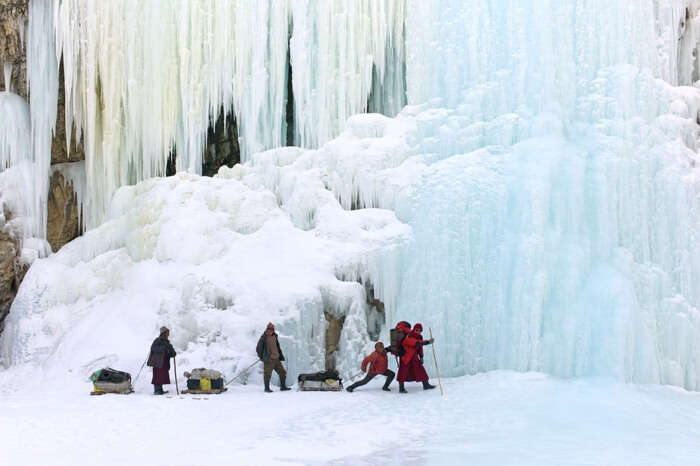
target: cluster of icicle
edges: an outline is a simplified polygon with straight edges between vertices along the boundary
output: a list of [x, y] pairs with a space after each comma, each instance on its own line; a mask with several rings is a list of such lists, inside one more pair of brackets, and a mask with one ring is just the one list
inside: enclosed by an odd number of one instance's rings
[[98, 225], [116, 188], [165, 173], [168, 158], [176, 147], [176, 170], [200, 173], [208, 126], [223, 112], [233, 111], [238, 122], [242, 161], [254, 152], [285, 145], [287, 132], [286, 110], [291, 66], [294, 107], [294, 144], [304, 147], [315, 147], [338, 134], [348, 116], [366, 111], [374, 83], [373, 108], [395, 114], [404, 103], [403, 79], [395, 72], [403, 61], [404, 0], [345, 0], [332, 2], [301, 0], [143, 0], [96, 2], [85, 0], [54, 0], [57, 53], [63, 55], [66, 86], [66, 124], [69, 137], [72, 123], [85, 140], [88, 197], [84, 209], [86, 226]]
[[[452, 1], [382, 0], [123, 0], [103, 2], [84, 0], [37, 0], [32, 2], [28, 54], [33, 108], [51, 109], [57, 94], [57, 58], [62, 56], [65, 74], [67, 142], [74, 128], [85, 141], [87, 181], [83, 222], [89, 229], [101, 223], [113, 193], [121, 186], [164, 174], [168, 159], [176, 149], [176, 170], [200, 173], [208, 126], [222, 113], [233, 112], [238, 123], [242, 161], [248, 160], [253, 153], [287, 144], [287, 123], [292, 122], [293, 145], [315, 148], [339, 134], [348, 116], [370, 110], [394, 116], [407, 101], [415, 104], [440, 95], [445, 105], [463, 99], [459, 83], [481, 79], [488, 67], [480, 50], [491, 45], [465, 36], [467, 46], [440, 51], [433, 48], [444, 28], [434, 28], [454, 6]], [[690, 84], [699, 77], [693, 54], [698, 41], [697, 0], [651, 0], [638, 3], [625, 14], [628, 19], [603, 35], [589, 30], [587, 53], [599, 53], [599, 41], [612, 42], [616, 35], [634, 34], [632, 16], [656, 19], [659, 47], [644, 51], [650, 57], [661, 50], [668, 54], [654, 65], [658, 75], [672, 84]], [[51, 111], [32, 112], [34, 153], [48, 158], [48, 142], [55, 118]], [[580, 18], [605, 5], [602, 1], [590, 0], [578, 6]], [[573, 75], [544, 75], [566, 87], [576, 81]], [[487, 22], [476, 28], [461, 28], [460, 35], [493, 30]], [[526, 7], [507, 0], [493, 14]], [[507, 41], [529, 43], [521, 38], [500, 36], [501, 50], [509, 49]], [[289, 89], [293, 94], [293, 119], [287, 120]], [[555, 2], [545, 9], [555, 19], [561, 6]], [[539, 43], [544, 48], [554, 45], [544, 36]], [[600, 60], [620, 58], [613, 49], [609, 57], [599, 56]], [[45, 214], [40, 214], [36, 225], [45, 224]], [[492, 8], [491, 1], [472, 8]], [[580, 55], [581, 61], [590, 62], [590, 56]]]
[[[7, 63], [3, 64], [5, 91], [0, 93], [0, 186], [0, 200], [14, 218], [20, 237], [24, 239], [45, 237], [47, 217], [47, 202], [51, 153], [51, 142], [55, 127], [58, 83], [58, 69], [52, 33], [53, 18], [51, 4], [48, 0], [35, 0], [30, 3], [30, 19], [26, 36], [27, 62], [27, 73], [32, 91], [31, 106], [20, 96], [12, 92], [12, 67]], [[20, 36], [24, 42], [25, 35], [21, 24]], [[6, 212], [0, 212], [4, 223]]]

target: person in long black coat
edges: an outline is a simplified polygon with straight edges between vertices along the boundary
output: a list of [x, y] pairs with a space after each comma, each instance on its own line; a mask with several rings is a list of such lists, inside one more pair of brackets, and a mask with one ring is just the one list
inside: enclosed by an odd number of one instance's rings
[[176, 353], [172, 345], [169, 341], [169, 329], [166, 327], [161, 327], [159, 336], [152, 343], [147, 365], [153, 368], [152, 384], [154, 385], [154, 394], [159, 396], [168, 392], [163, 390], [163, 384], [171, 384], [169, 374], [170, 365], [169, 361], [171, 357], [175, 357]]
[[286, 371], [281, 362], [285, 360], [282, 350], [279, 344], [278, 336], [275, 331], [274, 324], [268, 323], [265, 331], [261, 336], [256, 347], [256, 351], [259, 358], [264, 364], [264, 371], [263, 375], [264, 379], [264, 392], [273, 392], [270, 388], [270, 381], [273, 369], [280, 377], [280, 391], [287, 391], [291, 389], [286, 386]]

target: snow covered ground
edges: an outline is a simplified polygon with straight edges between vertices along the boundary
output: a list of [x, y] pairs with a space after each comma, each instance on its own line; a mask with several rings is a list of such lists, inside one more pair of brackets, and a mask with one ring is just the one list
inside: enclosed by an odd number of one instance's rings
[[446, 394], [442, 399], [438, 389], [424, 393], [417, 384], [408, 384], [409, 395], [398, 395], [395, 383], [392, 394], [381, 392], [379, 379], [353, 393], [296, 392], [264, 394], [260, 385], [232, 386], [228, 392], [218, 396], [153, 397], [140, 379], [137, 394], [88, 397], [90, 386], [86, 383], [83, 391], [56, 393], [3, 393], [0, 397], [0, 464], [51, 465], [99, 464], [103, 466], [129, 464], [178, 465], [224, 464], [356, 464], [582, 465], [696, 465], [700, 456], [700, 395], [677, 388], [621, 384], [605, 379], [557, 379], [537, 373], [492, 372], [486, 374], [443, 380]]

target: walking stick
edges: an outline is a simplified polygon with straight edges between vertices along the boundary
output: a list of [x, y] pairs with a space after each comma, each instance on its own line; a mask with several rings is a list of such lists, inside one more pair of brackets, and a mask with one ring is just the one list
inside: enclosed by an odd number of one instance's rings
[[[443, 388], [442, 388], [438, 364], [436, 354], [434, 341], [433, 340], [432, 348], [436, 370], [438, 380], [440, 389], [441, 396], [443, 396]], [[432, 341], [433, 339], [432, 330], [429, 326], [430, 337]]]
[[173, 356], [174, 374], [175, 378], [176, 392], [178, 396], [179, 394], [179, 390], [177, 377], [176, 362], [176, 358], [174, 357]]

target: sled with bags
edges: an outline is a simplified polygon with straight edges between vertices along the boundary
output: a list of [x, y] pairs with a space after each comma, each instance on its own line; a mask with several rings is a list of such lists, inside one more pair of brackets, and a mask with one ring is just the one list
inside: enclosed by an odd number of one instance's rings
[[185, 394], [219, 394], [227, 390], [224, 385], [223, 377], [221, 372], [216, 370], [203, 368], [192, 369], [192, 372], [184, 372], [184, 374], [187, 379], [187, 389], [181, 392]]
[[343, 389], [342, 380], [336, 370], [327, 370], [314, 373], [300, 374], [298, 377], [298, 391], [340, 391]]
[[119, 371], [108, 367], [95, 371], [90, 377], [90, 379], [93, 383], [93, 391], [89, 394], [94, 395], [102, 395], [110, 393], [119, 394], [128, 394], [134, 392], [131, 380], [131, 376], [128, 372]]

